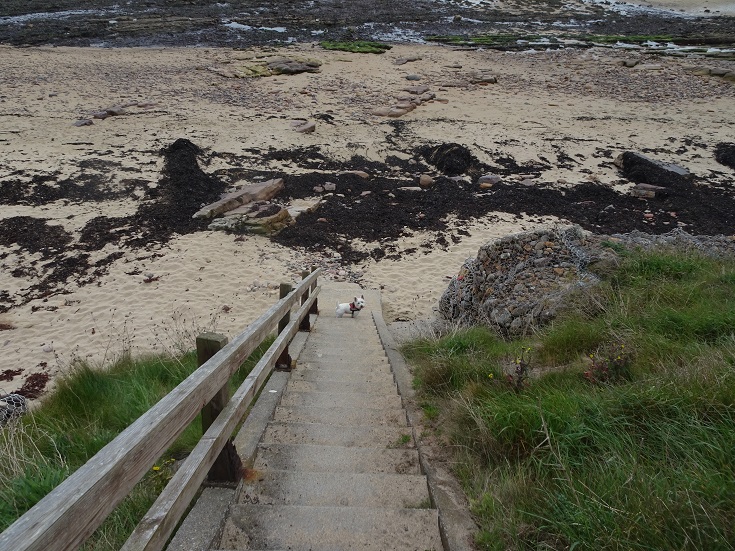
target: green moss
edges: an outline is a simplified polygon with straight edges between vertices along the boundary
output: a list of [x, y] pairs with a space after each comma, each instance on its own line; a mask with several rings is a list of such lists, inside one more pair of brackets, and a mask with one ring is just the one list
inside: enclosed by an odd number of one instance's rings
[[392, 48], [392, 46], [383, 43], [367, 41], [346, 41], [342, 42], [330, 41], [324, 41], [319, 44], [324, 49], [350, 52], [357, 53], [364, 53], [381, 54]]

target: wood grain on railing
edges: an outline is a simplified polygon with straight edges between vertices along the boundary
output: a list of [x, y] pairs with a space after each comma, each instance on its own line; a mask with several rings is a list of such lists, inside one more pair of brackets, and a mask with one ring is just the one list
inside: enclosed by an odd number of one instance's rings
[[201, 440], [176, 472], [169, 483], [120, 551], [157, 551], [162, 549], [180, 519], [183, 515], [225, 443], [243, 417], [250, 404], [272, 372], [277, 359], [297, 332], [301, 316], [307, 315], [313, 301], [318, 296], [314, 293], [306, 303], [300, 308], [293, 321], [279, 335], [276, 340], [252, 370], [224, 409], [216, 418]]
[[[317, 270], [297, 285], [292, 293], [269, 309], [228, 344], [76, 471], [0, 535], [0, 549], [18, 551], [65, 551], [75, 549], [82, 544], [126, 496], [202, 409], [227, 382], [231, 376], [293, 306], [300, 303], [301, 296], [316, 280], [321, 270]], [[214, 441], [212, 446], [198, 452], [203, 462], [214, 461], [222, 447], [215, 449]], [[219, 442], [209, 431], [219, 423], [219, 416], [203, 438]]]

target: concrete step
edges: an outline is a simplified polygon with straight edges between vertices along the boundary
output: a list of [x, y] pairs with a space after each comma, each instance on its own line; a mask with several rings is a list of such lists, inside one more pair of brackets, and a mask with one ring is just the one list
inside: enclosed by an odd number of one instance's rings
[[344, 408], [359, 408], [383, 410], [388, 409], [398, 409], [402, 407], [401, 397], [397, 394], [385, 396], [359, 393], [308, 392], [287, 390], [282, 397], [280, 405], [285, 407], [306, 406], [329, 408], [337, 407]]
[[438, 529], [438, 516], [436, 510], [416, 509], [395, 509], [352, 507], [276, 506], [239, 504], [232, 507], [230, 516], [224, 528], [220, 548], [225, 549], [288, 549], [294, 551], [343, 551], [348, 550], [375, 551], [397, 550], [406, 551], [440, 551], [442, 547]]
[[290, 380], [294, 381], [321, 382], [363, 383], [374, 383], [372, 382], [387, 384], [394, 382], [394, 378], [393, 373], [387, 370], [369, 371], [353, 371], [345, 372], [337, 370], [306, 369], [302, 370], [297, 369], [291, 372]]
[[272, 420], [280, 422], [315, 423], [321, 423], [339, 426], [385, 426], [406, 427], [407, 423], [405, 410], [397, 408], [382, 410], [359, 408], [353, 408], [302, 406], [277, 406]]
[[263, 443], [309, 444], [322, 445], [370, 447], [395, 447], [410, 448], [414, 447], [411, 431], [408, 427], [376, 426], [338, 426], [320, 423], [296, 423], [272, 421], [268, 426], [262, 439]]
[[302, 352], [299, 357], [300, 361], [313, 363], [325, 361], [332, 363], [338, 363], [346, 365], [365, 365], [371, 363], [387, 363], [387, 358], [383, 349], [375, 351], [363, 351], [356, 353], [349, 350], [322, 351], [316, 352]]
[[347, 372], [393, 371], [386, 357], [380, 360], [374, 359], [367, 363], [350, 361], [346, 361], [341, 359], [324, 359], [308, 360], [304, 358], [298, 358], [296, 369], [302, 369], [327, 370]]
[[253, 467], [255, 471], [288, 470], [315, 472], [376, 473], [406, 474], [419, 475], [420, 471], [417, 451], [413, 449], [366, 448], [297, 444], [261, 444]]
[[367, 381], [361, 382], [318, 380], [319, 381], [298, 380], [294, 379], [288, 381], [287, 391], [310, 391], [340, 393], [359, 393], [384, 395], [397, 394], [397, 387], [393, 381]]
[[430, 508], [430, 500], [425, 476], [389, 474], [286, 471], [270, 470], [265, 472], [249, 471], [239, 502], [266, 505], [298, 505], [405, 508]]

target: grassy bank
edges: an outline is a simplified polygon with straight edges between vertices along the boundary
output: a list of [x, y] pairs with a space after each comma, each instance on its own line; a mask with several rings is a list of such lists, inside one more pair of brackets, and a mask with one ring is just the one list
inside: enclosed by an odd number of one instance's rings
[[[196, 353], [190, 353], [178, 358], [151, 358], [135, 361], [125, 358], [106, 369], [93, 369], [85, 364], [76, 365], [69, 375], [60, 380], [55, 388], [32, 413], [0, 430], [0, 455], [4, 458], [0, 465], [0, 532], [7, 527], [193, 372], [196, 368]], [[185, 456], [196, 444], [201, 436], [201, 420], [198, 416], [174, 443], [159, 461], [82, 548], [88, 550], [118, 550], [170, 478], [176, 460]], [[239, 386], [272, 341], [266, 341], [241, 367], [231, 380], [232, 391]]]
[[425, 409], [457, 453], [459, 474], [482, 530], [478, 542], [483, 549], [733, 549], [735, 545], [735, 336], [735, 263], [688, 254], [662, 252], [625, 254], [621, 267], [596, 289], [582, 293], [572, 301], [569, 309], [549, 327], [526, 341], [504, 341], [483, 328], [464, 329], [439, 340], [416, 341], [404, 350], [414, 364]]

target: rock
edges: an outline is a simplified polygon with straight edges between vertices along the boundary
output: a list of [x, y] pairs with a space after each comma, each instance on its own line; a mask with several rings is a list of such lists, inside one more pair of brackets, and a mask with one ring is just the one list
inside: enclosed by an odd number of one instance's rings
[[421, 75], [411, 74], [410, 75], [405, 76], [406, 80], [413, 81], [418, 81], [422, 79]]
[[494, 184], [488, 182], [484, 182], [479, 184], [479, 188], [482, 189], [487, 189], [492, 188]]
[[72, 125], [76, 127], [89, 126], [93, 125], [93, 121], [90, 119], [81, 119], [74, 122]]
[[712, 68], [709, 73], [713, 76], [721, 77], [726, 75], [729, 71], [728, 69], [718, 68]]
[[430, 175], [426, 174], [422, 174], [419, 179], [419, 183], [420, 187], [425, 188], [431, 187], [434, 183], [434, 180]]
[[656, 71], [663, 70], [663, 65], [655, 64], [638, 64], [634, 67], [638, 70], [645, 71]]
[[316, 128], [316, 123], [312, 121], [308, 121], [294, 127], [294, 131], [301, 133], [313, 133]]
[[482, 176], [478, 179], [478, 184], [482, 185], [483, 184], [488, 184], [493, 185], [501, 182], [502, 178], [494, 173], [489, 173]]
[[120, 105], [116, 106], [115, 106], [105, 109], [106, 113], [110, 116], [119, 116], [124, 115], [127, 113], [124, 107]]
[[217, 215], [234, 209], [254, 201], [266, 201], [271, 199], [277, 195], [284, 187], [284, 180], [280, 178], [248, 185], [237, 191], [227, 194], [220, 200], [201, 209], [193, 215], [193, 218], [212, 218]]
[[409, 57], [405, 57], [396, 59], [393, 63], [395, 65], [403, 65], [410, 62], [413, 62], [421, 60], [421, 57], [417, 56], [411, 56]]
[[622, 60], [621, 64], [627, 68], [632, 68], [639, 64], [639, 60], [633, 59]]
[[[279, 207], [276, 205], [268, 204], [268, 206], [246, 213], [241, 213], [230, 215], [214, 220], [207, 228], [211, 230], [219, 230], [237, 232], [247, 232], [272, 235], [276, 233], [287, 226], [294, 223], [293, 219], [287, 209]], [[275, 207], [276, 212], [268, 215], [273, 207]]]
[[337, 186], [336, 185], [335, 183], [330, 182], [326, 182], [323, 186], [325, 191], [335, 191]]
[[43, 352], [49, 353], [53, 352], [54, 349], [52, 345], [47, 344], [42, 347]]
[[27, 412], [27, 399], [23, 395], [15, 393], [9, 394], [0, 394], [0, 426], [4, 425], [13, 419], [18, 418]]
[[109, 117], [110, 115], [105, 111], [97, 111], [92, 114], [92, 118], [97, 119], [103, 120]]
[[413, 186], [404, 186], [406, 187], [401, 187], [397, 188], [398, 190], [403, 191], [411, 191], [409, 192], [423, 191], [423, 187]]
[[318, 208], [322, 201], [322, 199], [295, 199], [288, 205], [287, 209], [291, 217], [295, 219], [301, 214], [305, 212], [313, 212]]
[[711, 74], [711, 70], [708, 68], [704, 67], [700, 67], [691, 71], [690, 70], [691, 74], [698, 76], [707, 76]]
[[280, 58], [268, 62], [266, 66], [271, 73], [275, 75], [284, 74], [291, 75], [306, 72], [315, 73], [320, 71], [321, 62], [317, 60], [305, 58]]
[[318, 221], [316, 222], [321, 223], [326, 223], [329, 221], [325, 218], [320, 218], [316, 220]]
[[727, 143], [721, 142], [716, 145], [714, 155], [717, 162], [735, 170], [735, 143]]
[[666, 196], [667, 188], [648, 184], [638, 184], [630, 190], [630, 194], [636, 197], [647, 198], [653, 198], [657, 196]]
[[614, 160], [614, 164], [620, 168], [626, 178], [635, 182], [650, 184], [658, 186], [665, 186], [673, 184], [687, 184], [693, 182], [693, 175], [686, 169], [677, 165], [666, 163], [652, 159], [642, 154], [634, 152], [623, 152]]
[[377, 116], [380, 116], [396, 118], [404, 115], [413, 109], [415, 107], [407, 108], [399, 108], [394, 106], [394, 107], [377, 108], [370, 113]]
[[522, 180], [521, 180], [520, 184], [528, 187], [535, 185], [535, 181], [529, 178], [527, 178]]
[[371, 177], [370, 176], [367, 172], [358, 170], [352, 170], [350, 171], [344, 171], [339, 173], [340, 175], [345, 174], [352, 174], [357, 176], [363, 179], [368, 179]]
[[497, 83], [497, 76], [488, 74], [481, 72], [471, 74], [470, 79], [471, 84], [478, 84], [482, 85], [489, 84], [493, 84]]
[[318, 193], [322, 193], [325, 191], [323, 187], [321, 186], [314, 186], [313, 189], [314, 192]]
[[728, 72], [722, 76], [722, 78], [731, 82], [734, 82], [735, 84], [735, 72]]
[[420, 95], [425, 93], [429, 91], [429, 86], [423, 85], [418, 85], [414, 86], [406, 87], [401, 90], [410, 93], [408, 94], [416, 95]]

